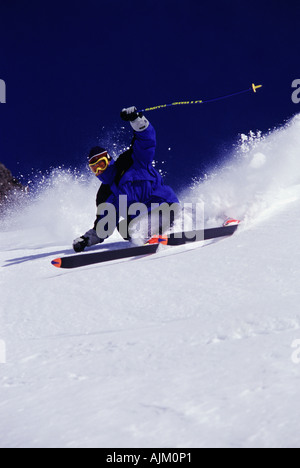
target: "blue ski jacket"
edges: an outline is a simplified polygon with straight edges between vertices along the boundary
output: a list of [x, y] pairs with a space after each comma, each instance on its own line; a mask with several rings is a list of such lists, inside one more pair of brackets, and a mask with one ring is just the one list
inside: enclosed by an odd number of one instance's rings
[[156, 203], [161, 204], [166, 203], [171, 204], [180, 202], [171, 187], [165, 185], [162, 177], [157, 170], [153, 167], [156, 145], [156, 133], [153, 126], [149, 124], [148, 128], [140, 132], [134, 131], [134, 137], [130, 149], [124, 153], [120, 155], [116, 161], [112, 161], [108, 167], [98, 178], [102, 183], [97, 196], [97, 206], [104, 202], [113, 203], [118, 211], [119, 195], [127, 195], [127, 202], [128, 206], [137, 202], [145, 204], [150, 209], [152, 203]]

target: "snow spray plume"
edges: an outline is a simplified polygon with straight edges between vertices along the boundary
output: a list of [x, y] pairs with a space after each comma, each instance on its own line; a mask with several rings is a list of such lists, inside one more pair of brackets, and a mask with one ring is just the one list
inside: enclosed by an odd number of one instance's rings
[[206, 224], [213, 225], [220, 223], [227, 216], [234, 216], [250, 223], [258, 220], [259, 217], [270, 214], [278, 209], [284, 204], [300, 198], [300, 113], [282, 127], [271, 131], [265, 135], [260, 132], [251, 132], [247, 135], [241, 135], [239, 142], [230, 158], [220, 167], [216, 168], [203, 179], [194, 181], [193, 186], [182, 194], [182, 201], [194, 197], [204, 202], [205, 210]]
[[98, 182], [93, 175], [89, 173], [87, 169], [80, 171], [76, 169], [68, 169], [61, 167], [48, 171], [45, 175], [40, 172], [35, 173], [29, 182], [30, 190], [26, 198], [23, 199], [22, 204], [18, 203], [7, 215], [1, 227], [2, 230], [18, 229], [24, 231], [32, 232], [33, 227], [37, 237], [36, 241], [40, 238], [42, 242], [53, 242], [58, 241], [70, 243], [70, 240], [79, 232], [84, 231], [91, 223], [95, 215], [95, 193], [97, 192]]

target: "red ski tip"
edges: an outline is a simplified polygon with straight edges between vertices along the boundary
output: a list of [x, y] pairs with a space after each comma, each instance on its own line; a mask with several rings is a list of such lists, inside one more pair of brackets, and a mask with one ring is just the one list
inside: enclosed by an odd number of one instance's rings
[[53, 266], [58, 267], [56, 268], [60, 268], [62, 264], [62, 262], [61, 258], [58, 258], [56, 259], [51, 262]]
[[239, 220], [232, 218], [228, 218], [223, 224], [224, 227], [235, 225], [236, 225], [240, 224], [240, 220]]

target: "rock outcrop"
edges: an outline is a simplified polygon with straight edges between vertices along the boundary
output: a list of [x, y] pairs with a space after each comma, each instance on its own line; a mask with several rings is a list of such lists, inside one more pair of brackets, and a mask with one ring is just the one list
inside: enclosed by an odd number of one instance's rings
[[24, 191], [24, 187], [22, 185], [2, 163], [0, 163], [0, 206], [4, 206], [8, 202], [14, 199], [19, 194]]

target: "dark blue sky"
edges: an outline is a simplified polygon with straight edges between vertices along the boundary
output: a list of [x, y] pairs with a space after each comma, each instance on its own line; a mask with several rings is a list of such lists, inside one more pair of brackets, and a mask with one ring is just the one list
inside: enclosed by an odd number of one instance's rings
[[[146, 114], [156, 128], [158, 139], [157, 158], [165, 160], [169, 181], [176, 186], [200, 173], [202, 169], [230, 149], [240, 133], [258, 129], [264, 131], [284, 122], [287, 118], [300, 111], [300, 104], [294, 104], [291, 99], [293, 79], [300, 78], [299, 56], [300, 4], [294, 0], [249, 2], [238, 1], [220, 2], [202, 2], [198, 0], [86, 0], [82, 2], [66, 1], [0, 0], [0, 78], [5, 80], [7, 88], [7, 104], [0, 104], [0, 161], [6, 164], [16, 175], [63, 164], [67, 166], [81, 166], [90, 147], [98, 143], [120, 141], [119, 130], [123, 125], [118, 115], [122, 107], [135, 105], [141, 108], [182, 100], [206, 99], [249, 88], [252, 82], [264, 84], [264, 88], [255, 95], [250, 93], [217, 103], [173, 108], [153, 112]], [[130, 142], [130, 132], [125, 132], [121, 139]]]

